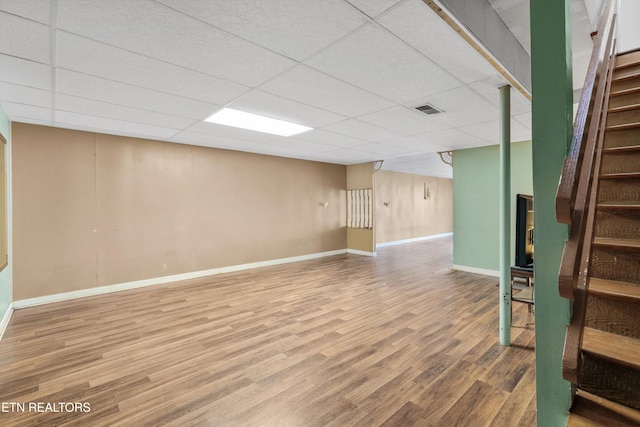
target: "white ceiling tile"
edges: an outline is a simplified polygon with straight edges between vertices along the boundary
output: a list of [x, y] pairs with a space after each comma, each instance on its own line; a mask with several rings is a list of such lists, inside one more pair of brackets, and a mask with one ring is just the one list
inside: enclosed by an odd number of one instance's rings
[[351, 149], [341, 149], [339, 150], [318, 153], [316, 156], [319, 160], [332, 163], [345, 164], [355, 164], [375, 161], [380, 160], [380, 154], [368, 153], [363, 151], [359, 151]]
[[0, 10], [6, 11], [6, 12], [48, 25], [50, 22], [51, 6], [49, 1], [37, 0], [0, 0]]
[[479, 80], [497, 72], [487, 61], [439, 16], [421, 0], [411, 0], [400, 5], [387, 13], [377, 21], [383, 25], [433, 61], [465, 83]]
[[531, 112], [526, 112], [528, 113], [524, 113], [513, 116], [513, 118], [528, 129], [532, 129], [532, 116]]
[[177, 0], [158, 0], [158, 1], [187, 14], [257, 44], [296, 60], [302, 60], [367, 22], [353, 8], [349, 7], [341, 0], [306, 1], [296, 0], [243, 0], [208, 2], [201, 2]]
[[[95, 0], [88, 2], [73, 0], [58, 0], [58, 28], [134, 52], [197, 71], [246, 85], [258, 84], [294, 65], [293, 61], [275, 53], [232, 35], [152, 1], [146, 0]], [[221, 19], [233, 18], [228, 16]]]
[[226, 106], [239, 110], [262, 115], [281, 120], [312, 127], [319, 127], [344, 120], [347, 117], [324, 110], [257, 90], [252, 90]]
[[51, 90], [51, 67], [43, 64], [15, 57], [0, 54], [0, 81], [10, 83], [46, 90]]
[[89, 115], [57, 110], [55, 113], [55, 124], [65, 126], [71, 126], [82, 129], [86, 129], [95, 131], [98, 130], [105, 133], [111, 134], [133, 136], [159, 139], [163, 140], [169, 138], [175, 134], [178, 130], [169, 128], [147, 125], [120, 120], [116, 120], [102, 117], [89, 116]]
[[406, 157], [396, 158], [385, 160], [382, 165], [382, 170], [396, 170], [400, 169], [404, 172], [408, 173], [412, 173], [424, 176], [439, 177], [451, 179], [453, 174], [453, 168], [442, 161], [437, 153], [428, 153], [426, 154], [414, 155]]
[[58, 93], [82, 97], [115, 104], [182, 117], [202, 120], [221, 106], [148, 89], [67, 70], [59, 69], [56, 73], [56, 88]]
[[362, 151], [367, 153], [379, 155], [381, 159], [387, 156], [407, 155], [415, 152], [409, 148], [405, 146], [396, 145], [388, 143], [372, 143], [352, 148], [355, 151]]
[[214, 136], [195, 132], [183, 131], [169, 139], [169, 141], [178, 143], [195, 145], [209, 147], [243, 151], [259, 145], [259, 143], [237, 139]]
[[435, 146], [434, 141], [429, 138], [429, 134], [422, 136], [417, 135], [407, 136], [386, 141], [385, 142], [386, 144], [393, 145], [399, 147], [403, 147], [404, 149], [413, 153], [430, 152], [434, 151], [437, 147]]
[[293, 147], [286, 147], [278, 145], [266, 144], [252, 148], [252, 152], [269, 155], [285, 157], [294, 158], [298, 158], [302, 156], [307, 157], [313, 155], [314, 153], [310, 151], [299, 148]]
[[431, 116], [434, 120], [452, 127], [458, 127], [472, 124], [485, 122], [499, 117], [499, 110], [484, 98], [465, 86], [430, 96], [421, 100], [420, 104], [427, 103], [443, 111], [441, 114], [436, 114]]
[[273, 146], [303, 150], [310, 152], [315, 153], [330, 151], [337, 149], [335, 146], [314, 142], [309, 141], [296, 137], [284, 137], [269, 143], [268, 145]]
[[392, 106], [392, 102], [364, 90], [303, 65], [298, 65], [260, 86], [260, 90], [271, 93], [351, 117], [357, 116]]
[[38, 89], [51, 90], [51, 67], [40, 63], [5, 55], [0, 55], [0, 81], [7, 83], [11, 83], [23, 86], [32, 87]]
[[12, 56], [26, 59], [46, 64], [50, 64], [50, 31], [48, 26], [23, 18], [0, 12], [0, 54], [4, 54]]
[[201, 121], [186, 129], [188, 132], [192, 132], [225, 138], [237, 139], [259, 143], [266, 143], [279, 138], [279, 136], [265, 133], [228, 126], [221, 125], [208, 122]]
[[323, 130], [355, 138], [364, 140], [367, 142], [378, 142], [403, 136], [403, 135], [397, 132], [366, 123], [355, 119], [349, 119], [338, 123], [323, 127]]
[[374, 18], [390, 8], [399, 2], [401, 0], [346, 0], [358, 9], [370, 17]]
[[313, 130], [300, 134], [297, 138], [329, 145], [336, 147], [349, 148], [365, 144], [368, 142], [363, 140], [319, 129], [313, 129]]
[[40, 122], [51, 123], [51, 109], [43, 107], [35, 106], [12, 102], [2, 101], [2, 106], [9, 119], [13, 121], [24, 121], [29, 123], [33, 120]]
[[429, 60], [379, 27], [372, 25], [368, 25], [351, 34], [308, 60], [308, 65], [399, 103], [408, 103], [434, 93], [460, 86], [461, 82]]
[[455, 129], [448, 129], [435, 132], [431, 132], [423, 134], [387, 141], [387, 143], [405, 147], [408, 150], [425, 153], [440, 151], [446, 151], [456, 149], [462, 147], [467, 147], [475, 144], [480, 145], [484, 145], [485, 141], [480, 138], [476, 137]]
[[[499, 107], [500, 101], [499, 88], [509, 84], [501, 75], [497, 74], [478, 81], [470, 83], [468, 86], [474, 91], [482, 96], [494, 106]], [[518, 91], [511, 88], [511, 114], [518, 114], [529, 111], [531, 103]]]
[[464, 147], [477, 146], [485, 145], [485, 141], [481, 138], [476, 137], [455, 129], [450, 129], [434, 133], [428, 136], [435, 144], [439, 148], [435, 151], [449, 151]]
[[0, 83], [0, 99], [10, 102], [20, 103], [34, 106], [38, 106], [46, 108], [51, 108], [51, 96], [50, 92], [45, 90], [32, 88], [24, 86], [5, 83]]
[[96, 42], [64, 32], [58, 31], [56, 40], [57, 44], [57, 63], [58, 67], [150, 89], [221, 105], [245, 92], [248, 88], [243, 86], [140, 55], [121, 49]]
[[[458, 129], [470, 135], [480, 138], [493, 144], [498, 144], [500, 141], [500, 121], [498, 120], [488, 122], [464, 127]], [[522, 141], [531, 139], [531, 130], [527, 128], [518, 121], [511, 119], [511, 142]]]
[[377, 125], [403, 134], [408, 135], [440, 130], [447, 128], [448, 126], [435, 120], [435, 116], [427, 115], [414, 109], [401, 106], [398, 106], [379, 111], [364, 116], [358, 117], [358, 120]]
[[[507, 82], [420, 0], [255, 0], [219, 1], [139, 0], [95, 0], [89, 1], [0, 0], [0, 102], [11, 120], [235, 150], [342, 164], [352, 164], [384, 159], [387, 166], [432, 177], [451, 172], [432, 152], [498, 143], [498, 88]], [[312, 126], [317, 129], [289, 138], [208, 123], [201, 121], [224, 105]], [[512, 140], [530, 139], [530, 102], [512, 90]], [[53, 4], [57, 4], [56, 23], [55, 69], [47, 64], [52, 56], [48, 24]], [[412, 108], [427, 102], [445, 110], [445, 114], [427, 117]]]
[[183, 118], [171, 115], [154, 112], [93, 100], [66, 95], [58, 94], [55, 99], [55, 106], [56, 110], [79, 113], [93, 117], [101, 117], [161, 127], [166, 127], [174, 129], [181, 129], [192, 125], [195, 121], [192, 119]]
[[511, 89], [511, 115], [519, 114], [527, 112], [531, 112], [531, 101], [526, 98], [518, 91]]

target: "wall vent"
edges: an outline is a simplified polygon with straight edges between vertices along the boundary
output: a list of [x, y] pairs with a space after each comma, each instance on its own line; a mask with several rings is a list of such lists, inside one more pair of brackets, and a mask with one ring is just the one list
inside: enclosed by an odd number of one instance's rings
[[417, 110], [430, 115], [442, 113], [443, 111], [429, 104], [425, 104], [425, 105], [417, 107], [416, 106], [416, 110]]

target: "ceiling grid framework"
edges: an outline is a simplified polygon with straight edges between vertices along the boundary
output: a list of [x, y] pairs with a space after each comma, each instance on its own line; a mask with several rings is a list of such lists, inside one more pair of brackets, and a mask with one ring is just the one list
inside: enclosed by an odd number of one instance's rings
[[[0, 0], [0, 103], [12, 121], [30, 123], [341, 164], [384, 160], [383, 168], [410, 173], [451, 177], [451, 168], [441, 162], [436, 152], [497, 144], [499, 128], [498, 88], [508, 82], [421, 0], [322, 0], [238, 0], [233, 2], [160, 0], [115, 0], [28, 2]], [[223, 106], [309, 126], [315, 129], [289, 138], [202, 122]], [[512, 90], [512, 128], [514, 141], [530, 139], [530, 104], [522, 95]], [[429, 116], [414, 109], [429, 102], [444, 113]]]

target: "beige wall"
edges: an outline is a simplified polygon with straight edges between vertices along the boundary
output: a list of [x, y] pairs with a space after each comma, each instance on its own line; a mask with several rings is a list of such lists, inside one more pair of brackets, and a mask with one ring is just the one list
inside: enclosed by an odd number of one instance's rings
[[14, 181], [14, 300], [220, 267], [342, 249], [346, 248], [346, 170], [344, 166], [69, 130], [14, 123], [12, 129]]
[[[362, 164], [348, 165], [346, 173], [347, 175], [347, 181], [346, 185], [348, 190], [357, 189], [373, 189], [373, 163], [364, 163]], [[375, 252], [375, 229], [357, 229], [347, 228], [347, 249], [373, 253]], [[374, 191], [374, 204], [376, 196]], [[375, 211], [374, 213], [374, 224], [375, 222]]]
[[[375, 173], [375, 226], [377, 243], [383, 243], [434, 235], [453, 231], [453, 188], [451, 179], [429, 177], [381, 170]], [[424, 200], [424, 186], [426, 182], [431, 198]], [[389, 202], [388, 206], [384, 206], [384, 202]]]

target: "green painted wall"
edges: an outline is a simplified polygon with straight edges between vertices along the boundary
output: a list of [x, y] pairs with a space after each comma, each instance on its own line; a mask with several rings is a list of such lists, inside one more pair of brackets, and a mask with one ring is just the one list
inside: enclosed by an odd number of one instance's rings
[[[455, 151], [453, 155], [454, 233], [453, 265], [463, 266], [495, 271], [499, 271], [499, 145]], [[531, 141], [511, 143], [511, 206], [512, 212], [511, 237], [511, 259], [515, 261], [515, 218], [517, 194], [533, 194]]]
[[569, 321], [570, 306], [568, 301], [560, 297], [558, 291], [558, 274], [563, 246], [567, 236], [567, 226], [557, 223], [555, 217], [555, 196], [562, 166], [572, 134], [572, 63], [571, 40], [571, 0], [538, 0], [530, 2], [532, 78], [532, 140], [535, 216], [535, 260], [536, 340], [536, 381], [537, 425], [543, 427], [566, 426], [571, 397], [571, 385], [562, 378], [562, 358], [565, 331]]
[[5, 156], [7, 164], [7, 178], [6, 182], [7, 188], [7, 211], [8, 233], [9, 245], [8, 243], [9, 259], [9, 264], [0, 274], [0, 319], [3, 318], [10, 304], [12, 296], [11, 248], [11, 197], [10, 193], [11, 189], [11, 162], [10, 121], [0, 106], [0, 132], [7, 141]]

